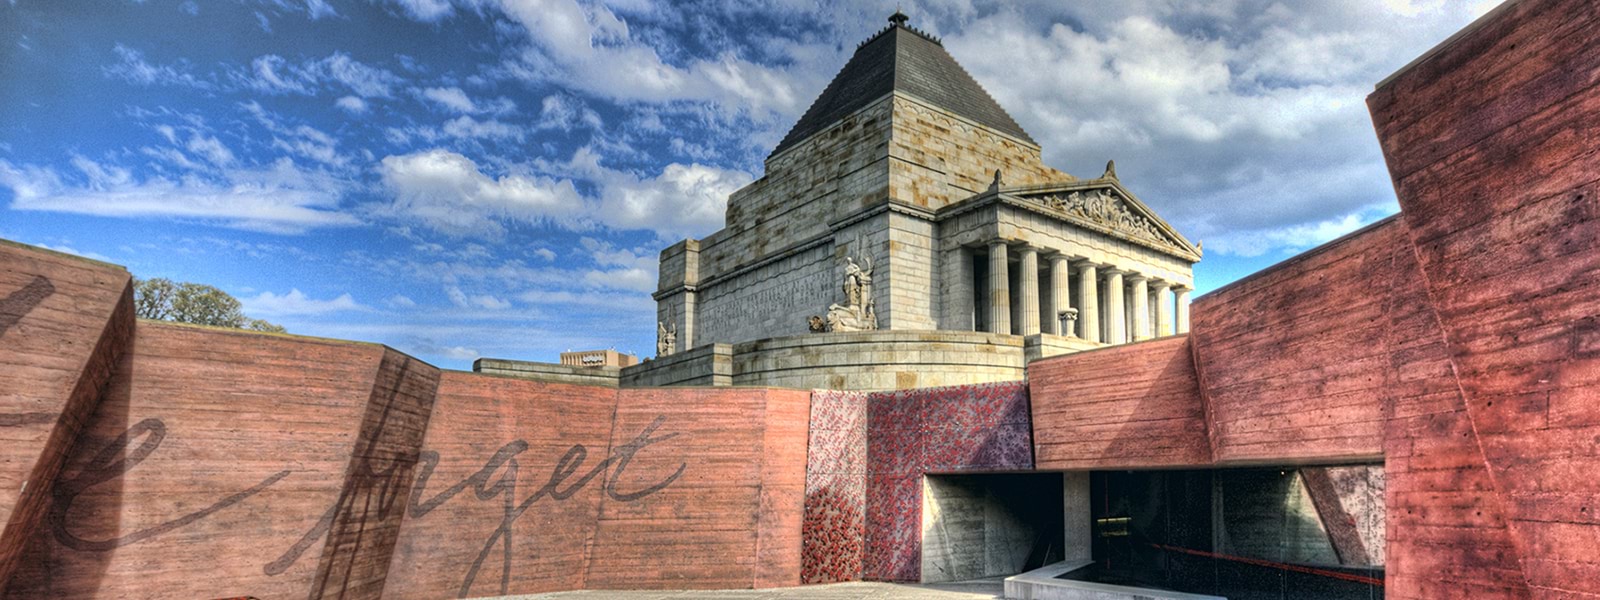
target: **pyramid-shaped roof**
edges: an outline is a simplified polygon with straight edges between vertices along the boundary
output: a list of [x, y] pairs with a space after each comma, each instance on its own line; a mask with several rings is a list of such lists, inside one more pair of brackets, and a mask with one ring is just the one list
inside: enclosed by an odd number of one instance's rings
[[1037, 144], [944, 48], [938, 39], [905, 25], [906, 17], [898, 12], [890, 19], [891, 25], [860, 45], [853, 56], [809, 108], [772, 153], [776, 155], [892, 91], [904, 92], [967, 119], [1030, 143]]

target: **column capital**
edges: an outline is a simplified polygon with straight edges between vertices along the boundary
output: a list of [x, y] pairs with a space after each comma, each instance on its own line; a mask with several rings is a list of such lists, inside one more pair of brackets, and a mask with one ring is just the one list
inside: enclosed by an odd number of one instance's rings
[[1149, 276], [1138, 272], [1130, 271], [1125, 271], [1124, 274], [1127, 281], [1134, 283], [1142, 281], [1148, 282], [1154, 279]]

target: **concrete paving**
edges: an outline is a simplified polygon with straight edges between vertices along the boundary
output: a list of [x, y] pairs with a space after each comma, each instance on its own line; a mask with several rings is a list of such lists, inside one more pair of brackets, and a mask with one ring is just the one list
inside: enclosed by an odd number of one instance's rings
[[719, 600], [991, 600], [1003, 598], [1003, 585], [1001, 577], [974, 581], [922, 585], [858, 582], [756, 590], [633, 591], [579, 591], [502, 597], [494, 600], [688, 600], [696, 599]]

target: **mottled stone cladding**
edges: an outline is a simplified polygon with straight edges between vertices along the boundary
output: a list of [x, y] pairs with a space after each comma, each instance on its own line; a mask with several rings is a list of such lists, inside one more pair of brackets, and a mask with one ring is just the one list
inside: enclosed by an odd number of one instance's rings
[[1073, 181], [1073, 176], [1042, 164], [1040, 147], [1005, 135], [905, 94], [896, 94], [893, 101], [892, 131], [887, 152], [893, 160], [889, 167], [889, 197], [906, 203], [931, 209], [937, 209], [964, 199], [987, 188], [992, 181], [995, 170], [1001, 170], [1006, 185], [1023, 185]]

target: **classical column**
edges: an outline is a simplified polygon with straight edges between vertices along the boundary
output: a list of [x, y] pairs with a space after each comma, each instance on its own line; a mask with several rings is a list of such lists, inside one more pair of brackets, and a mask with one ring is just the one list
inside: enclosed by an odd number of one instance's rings
[[1148, 284], [1147, 277], [1137, 274], [1131, 274], [1129, 278], [1132, 285], [1132, 313], [1133, 330], [1131, 336], [1133, 341], [1149, 339], [1151, 335], [1149, 308], [1150, 308]]
[[1010, 298], [1007, 247], [1004, 241], [994, 241], [989, 244], [989, 331], [1001, 334], [1011, 334]]
[[1190, 289], [1183, 287], [1176, 287], [1176, 333], [1181, 334], [1185, 334], [1189, 332], [1189, 301]]
[[1038, 278], [1038, 249], [1028, 246], [1024, 246], [1020, 249], [1019, 260], [1020, 309], [1020, 334], [1025, 335], [1035, 335], [1041, 333], [1040, 320], [1040, 292]]
[[1063, 330], [1060, 316], [1061, 312], [1071, 307], [1069, 299], [1070, 290], [1069, 283], [1069, 261], [1067, 256], [1058, 253], [1050, 257], [1051, 290], [1049, 308], [1047, 313], [1050, 323], [1047, 330], [1054, 334], [1064, 336], [1073, 335], [1073, 332]]
[[1126, 291], [1123, 284], [1123, 270], [1113, 268], [1106, 271], [1106, 293], [1107, 301], [1105, 309], [1105, 317], [1107, 324], [1107, 344], [1119, 344], [1128, 342], [1126, 332], [1127, 318], [1124, 299]]
[[949, 255], [953, 273], [946, 294], [946, 300], [952, 308], [948, 314], [952, 322], [945, 328], [968, 331], [976, 331], [975, 286], [980, 285], [975, 279], [972, 251], [964, 247], [956, 247]]
[[1093, 342], [1100, 342], [1098, 307], [1098, 280], [1097, 269], [1094, 263], [1085, 262], [1079, 264], [1079, 300], [1078, 304], [1079, 312], [1077, 322], [1083, 339]]
[[1156, 285], [1157, 309], [1157, 336], [1168, 336], [1173, 335], [1173, 298], [1169, 283], [1159, 281]]

